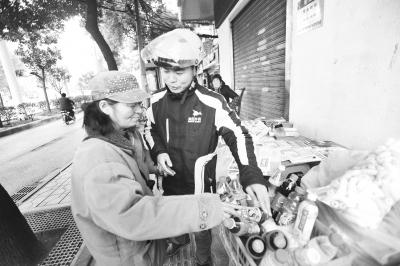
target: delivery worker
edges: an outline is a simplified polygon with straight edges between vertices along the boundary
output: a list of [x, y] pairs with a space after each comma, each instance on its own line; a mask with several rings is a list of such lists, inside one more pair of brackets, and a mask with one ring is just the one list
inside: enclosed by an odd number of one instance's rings
[[[153, 158], [157, 158], [158, 165], [167, 176], [163, 179], [163, 187], [165, 195], [174, 195], [197, 194], [215, 191], [215, 173], [216, 159], [215, 152], [219, 136], [223, 137], [239, 167], [240, 180], [247, 193], [259, 200], [264, 211], [270, 214], [268, 190], [261, 171], [257, 166], [252, 139], [233, 110], [229, 108], [223, 96], [199, 85], [195, 80], [196, 66], [200, 62], [202, 51], [202, 43], [198, 36], [187, 29], [176, 29], [158, 37], [148, 44], [142, 51], [142, 58], [148, 62], [152, 62], [160, 68], [165, 85], [165, 89], [153, 95], [148, 110], [148, 122], [145, 132], [145, 139], [149, 144]], [[196, 248], [196, 261], [198, 265], [211, 265], [211, 230], [195, 234]], [[189, 242], [188, 236], [180, 244], [174, 243], [168, 252], [172, 255], [183, 245]]]

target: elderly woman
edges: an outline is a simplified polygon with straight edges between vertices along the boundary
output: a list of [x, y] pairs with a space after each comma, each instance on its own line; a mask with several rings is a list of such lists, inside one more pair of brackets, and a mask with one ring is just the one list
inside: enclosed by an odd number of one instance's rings
[[164, 238], [176, 236], [186, 233], [210, 229], [222, 222], [224, 215], [235, 214], [235, 210], [230, 205], [222, 203], [217, 195], [207, 193], [199, 195], [155, 197], [146, 183], [148, 176], [148, 159], [144, 156], [142, 140], [136, 128], [139, 124], [142, 113], [142, 102], [151, 96], [140, 89], [133, 75], [116, 71], [103, 72], [92, 79], [89, 85], [94, 101], [85, 106], [83, 126], [88, 134], [74, 155], [72, 177], [72, 209], [75, 221], [89, 250], [96, 261], [96, 265], [162, 265], [166, 246]]

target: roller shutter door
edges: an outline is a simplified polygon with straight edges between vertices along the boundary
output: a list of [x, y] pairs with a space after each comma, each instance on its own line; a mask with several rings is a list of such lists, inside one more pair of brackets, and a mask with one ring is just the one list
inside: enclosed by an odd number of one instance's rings
[[256, 117], [263, 116], [270, 118], [275, 118], [282, 117], [284, 112], [285, 70], [285, 48], [286, 14], [286, 1], [282, 0], [252, 0], [232, 22], [234, 61], [234, 69], [235, 89], [246, 88], [242, 99], [241, 112], [240, 116], [244, 119], [252, 119]]

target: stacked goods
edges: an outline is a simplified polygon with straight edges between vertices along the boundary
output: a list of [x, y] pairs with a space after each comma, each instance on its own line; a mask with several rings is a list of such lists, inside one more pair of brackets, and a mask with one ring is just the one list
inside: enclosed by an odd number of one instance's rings
[[277, 187], [270, 189], [271, 193], [275, 193], [271, 205], [273, 217], [268, 217], [258, 206], [242, 189], [237, 179], [222, 179], [217, 186], [217, 192], [223, 201], [242, 206], [238, 209], [241, 215], [224, 220], [224, 225], [232, 234], [236, 235], [250, 257], [260, 265], [289, 265], [317, 265], [329, 262], [343, 255], [339, 252], [345, 244], [341, 236], [337, 233], [330, 233], [326, 235], [317, 236], [312, 234], [318, 213], [318, 208], [316, 204], [316, 194], [306, 191], [301, 185], [302, 173], [295, 173], [290, 175]]

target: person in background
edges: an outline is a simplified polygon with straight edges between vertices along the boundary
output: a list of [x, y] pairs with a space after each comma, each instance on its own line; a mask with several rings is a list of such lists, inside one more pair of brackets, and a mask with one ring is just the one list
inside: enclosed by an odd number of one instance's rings
[[[145, 138], [150, 147], [153, 158], [157, 158], [157, 162], [166, 176], [163, 180], [163, 187], [165, 195], [182, 195], [214, 192], [216, 183], [215, 175], [216, 159], [215, 153], [219, 136], [222, 136], [229, 147], [239, 167], [240, 175], [240, 181], [249, 195], [258, 200], [266, 213], [270, 213], [268, 192], [266, 187], [267, 181], [263, 178], [261, 170], [257, 166], [252, 139], [233, 110], [229, 108], [224, 98], [219, 94], [207, 89], [195, 82], [195, 67], [199, 63], [202, 52], [202, 42], [196, 34], [186, 29], [176, 29], [158, 37], [148, 44], [142, 51], [142, 57], [146, 62], [151, 62], [160, 67], [166, 89], [152, 96], [150, 106], [147, 111], [148, 117], [148, 123], [145, 132]], [[195, 233], [196, 249], [196, 265], [211, 265], [211, 230]], [[190, 242], [188, 235], [176, 239], [178, 243], [170, 243], [167, 254], [175, 254], [181, 247]]]
[[60, 110], [63, 111], [67, 111], [69, 113], [70, 117], [74, 117], [74, 108], [75, 104], [72, 100], [67, 97], [65, 93], [61, 93], [61, 97], [59, 101], [60, 101]]
[[149, 265], [162, 266], [165, 259], [166, 242], [165, 238], [177, 236], [181, 234], [209, 229], [221, 223], [224, 217], [237, 214], [234, 206], [221, 202], [218, 195], [207, 193], [199, 195], [154, 197], [146, 182], [149, 172], [147, 159], [143, 152], [143, 142], [136, 129], [143, 114], [142, 103], [151, 96], [140, 88], [133, 74], [116, 71], [109, 71], [98, 74], [88, 83], [94, 100], [84, 107], [83, 125], [87, 134], [74, 156], [71, 182], [72, 186], [71, 195], [73, 216], [88, 249], [98, 265], [143, 266]]
[[239, 97], [237, 93], [236, 93], [227, 85], [225, 83], [222, 79], [221, 75], [219, 74], [214, 74], [212, 77], [212, 84], [214, 91], [224, 96], [225, 100], [229, 103], [231, 102], [230, 99], [232, 99], [232, 101], [236, 101]]

